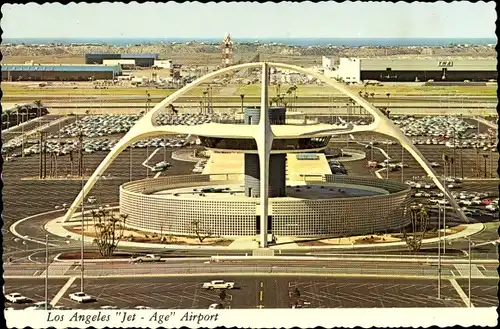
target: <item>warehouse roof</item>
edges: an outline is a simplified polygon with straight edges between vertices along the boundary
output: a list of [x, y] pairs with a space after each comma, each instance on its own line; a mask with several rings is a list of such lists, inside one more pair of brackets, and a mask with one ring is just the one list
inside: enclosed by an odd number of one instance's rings
[[399, 70], [406, 70], [410, 71], [414, 70], [441, 71], [442, 68], [447, 68], [448, 71], [496, 71], [497, 62], [496, 58], [475, 58], [453, 57], [417, 57], [409, 58], [402, 57], [398, 58], [361, 58], [361, 70], [372, 70], [377, 71], [382, 70], [384, 71], [389, 68], [394, 71]]
[[38, 65], [16, 64], [3, 64], [1, 67], [3, 71], [17, 71], [36, 72], [38, 71], [49, 72], [112, 72], [118, 75], [121, 71], [120, 66], [94, 65], [54, 65], [46, 64]]

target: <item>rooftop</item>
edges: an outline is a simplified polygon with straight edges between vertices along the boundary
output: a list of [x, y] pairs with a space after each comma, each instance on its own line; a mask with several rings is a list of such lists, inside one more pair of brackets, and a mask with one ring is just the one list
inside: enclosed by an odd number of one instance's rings
[[63, 64], [65, 65], [49, 64], [41, 64], [37, 65], [25, 64], [2, 64], [2, 70], [7, 71], [19, 71], [34, 72], [38, 71], [51, 72], [113, 72], [117, 73], [121, 72], [120, 66], [98, 65], [80, 65], [82, 64], [75, 65]]

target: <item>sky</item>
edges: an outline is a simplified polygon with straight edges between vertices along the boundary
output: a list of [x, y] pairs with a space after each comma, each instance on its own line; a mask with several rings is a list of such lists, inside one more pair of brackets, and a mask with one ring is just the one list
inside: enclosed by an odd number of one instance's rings
[[2, 5], [1, 9], [3, 16], [1, 23], [4, 38], [114, 38], [118, 37], [131, 38], [166, 38], [170, 37], [189, 38], [211, 38], [223, 36], [227, 31], [235, 38], [430, 38], [495, 38], [495, 25], [496, 15], [494, 2], [471, 3], [466, 1], [447, 3], [441, 1], [433, 3], [380, 2], [376, 3], [358, 2], [286, 3], [215, 3], [203, 4], [195, 2], [187, 3], [170, 2], [165, 4], [148, 3], [142, 4], [103, 3], [99, 4], [73, 3], [68, 5], [52, 4]]

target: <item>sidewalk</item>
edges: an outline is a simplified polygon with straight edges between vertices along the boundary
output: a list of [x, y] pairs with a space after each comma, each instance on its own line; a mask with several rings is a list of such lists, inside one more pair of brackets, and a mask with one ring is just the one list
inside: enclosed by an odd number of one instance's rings
[[174, 160], [180, 161], [191, 162], [196, 162], [204, 160], [207, 160], [204, 158], [194, 157], [192, 151], [188, 152], [176, 151], [174, 152], [172, 152], [171, 158]]
[[[227, 247], [203, 245], [204, 246], [194, 246], [170, 244], [144, 243], [121, 241], [119, 246], [126, 247], [152, 249], [193, 249], [216, 250], [241, 250], [258, 249], [258, 237], [239, 237]], [[296, 239], [292, 237], [278, 236], [277, 244], [269, 247], [270, 249], [279, 250], [283, 249], [294, 250], [326, 250], [330, 249], [347, 250], [373, 248], [399, 247], [406, 246], [406, 242], [403, 241], [371, 244], [334, 245], [320, 246], [299, 246], [294, 242]], [[74, 240], [81, 241], [81, 235], [66, 230], [62, 225], [63, 216], [48, 222], [44, 227], [49, 233]], [[464, 230], [451, 235], [446, 236], [446, 241], [461, 239], [478, 233], [484, 230], [484, 225], [481, 223], [475, 223], [473, 224], [468, 224]], [[439, 237], [422, 240], [422, 244], [434, 243], [439, 241]], [[88, 237], [84, 237], [84, 242], [91, 244], [94, 238]]]

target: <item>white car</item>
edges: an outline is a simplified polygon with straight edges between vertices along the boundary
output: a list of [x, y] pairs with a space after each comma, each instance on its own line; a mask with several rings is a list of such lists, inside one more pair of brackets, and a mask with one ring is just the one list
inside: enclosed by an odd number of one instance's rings
[[85, 302], [89, 302], [95, 300], [94, 297], [83, 292], [77, 292], [69, 295], [70, 300], [72, 300], [81, 303]]
[[161, 257], [153, 254], [146, 254], [148, 255], [136, 257], [131, 261], [135, 262], [157, 262], [161, 261]]
[[223, 280], [214, 280], [210, 282], [203, 283], [202, 288], [207, 289], [230, 289], [234, 288], [234, 282], [226, 282]]
[[106, 306], [101, 306], [100, 309], [108, 310], [109, 309], [118, 309], [118, 307], [116, 306], [104, 305]]
[[142, 310], [151, 309], [151, 307], [143, 306], [136, 306], [134, 309]]
[[53, 309], [53, 307], [50, 303], [48, 304], [47, 305], [47, 309], [45, 306], [45, 302], [43, 301], [39, 302], [38, 302], [24, 309], [29, 310], [45, 310], [45, 309], [49, 310]]
[[221, 304], [220, 304], [214, 303], [216, 304], [212, 304], [207, 308], [210, 309], [221, 309], [223, 308]]
[[24, 303], [29, 302], [29, 299], [19, 293], [13, 293], [5, 295], [5, 299], [9, 302], [14, 303]]

